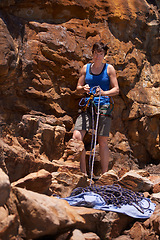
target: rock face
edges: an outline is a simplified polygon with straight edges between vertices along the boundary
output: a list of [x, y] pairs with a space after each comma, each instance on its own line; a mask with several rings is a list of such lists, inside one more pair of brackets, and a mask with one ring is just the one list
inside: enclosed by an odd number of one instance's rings
[[[158, 161], [160, 156], [159, 141], [159, 120], [160, 108], [159, 73], [160, 69], [159, 64], [160, 45], [159, 41], [159, 4], [157, 0], [151, 4], [147, 0], [125, 1], [120, 0], [112, 1], [69, 1], [65, 0], [51, 1], [16, 1], [1, 1], [0, 6], [1, 17], [0, 22], [0, 55], [0, 73], [1, 93], [0, 104], [0, 121], [3, 126], [2, 133], [6, 135], [6, 127], [14, 134], [23, 138], [25, 147], [37, 154], [44, 155], [50, 160], [62, 157], [66, 142], [71, 138], [71, 130], [77, 114], [78, 103], [80, 99], [74, 92], [78, 78], [80, 69], [85, 63], [91, 60], [91, 48], [93, 43], [101, 39], [108, 45], [109, 49], [105, 59], [115, 67], [120, 87], [120, 95], [114, 98], [115, 104], [110, 139], [111, 149], [114, 154], [114, 159], [123, 158], [125, 163], [125, 156], [139, 161], [142, 165], [154, 160]], [[89, 148], [88, 141], [85, 146]]]
[[[79, 157], [85, 145], [87, 152], [87, 161], [89, 156], [91, 137], [90, 131], [85, 138], [85, 143], [72, 141], [72, 132], [75, 120], [78, 114], [79, 102], [82, 96], [76, 95], [75, 90], [81, 67], [92, 60], [91, 48], [94, 42], [101, 40], [108, 45], [108, 50], [104, 60], [115, 67], [120, 89], [120, 95], [113, 97], [114, 103], [113, 119], [109, 139], [110, 159], [109, 172], [101, 177], [98, 182], [100, 185], [118, 183], [131, 189], [143, 191], [154, 191], [153, 200], [159, 202], [159, 180], [158, 176], [146, 179], [138, 172], [134, 173], [129, 171], [145, 167], [153, 173], [160, 174], [159, 160], [160, 156], [160, 132], [160, 80], [160, 51], [159, 20], [160, 4], [158, 0], [114, 0], [92, 0], [88, 1], [82, 0], [44, 0], [0, 0], [0, 167], [3, 171], [0, 177], [6, 176], [1, 181], [0, 193], [4, 198], [0, 197], [0, 239], [32, 238], [52, 234], [57, 240], [81, 238], [110, 239], [118, 237], [123, 231], [122, 239], [134, 238], [137, 230], [140, 236], [155, 239], [159, 233], [159, 225], [155, 217], [145, 224], [135, 223], [127, 236], [124, 231], [130, 221], [125, 220], [125, 225], [121, 226], [122, 218], [116, 214], [107, 215], [94, 211], [90, 214], [82, 211], [82, 217], [78, 224], [74, 219], [74, 213], [70, 219], [64, 210], [66, 218], [62, 221], [65, 231], [60, 234], [58, 222], [54, 223], [56, 231], [49, 228], [46, 232], [38, 229], [38, 224], [33, 231], [31, 222], [27, 222], [29, 228], [25, 230], [22, 204], [27, 212], [27, 202], [37, 198], [27, 191], [31, 191], [48, 194], [54, 193], [65, 197], [75, 187], [89, 184], [86, 177], [80, 174]], [[95, 173], [99, 175], [101, 173], [99, 152], [97, 144], [95, 164]], [[12, 186], [17, 186], [28, 189], [23, 192], [16, 187], [10, 193], [10, 181]], [[83, 224], [84, 219], [88, 223], [87, 230]], [[92, 227], [97, 226], [96, 234]], [[90, 222], [91, 218], [94, 223], [91, 227]], [[47, 209], [53, 208], [53, 203]], [[154, 164], [154, 168], [150, 164]], [[5, 190], [5, 194], [1, 193]]]

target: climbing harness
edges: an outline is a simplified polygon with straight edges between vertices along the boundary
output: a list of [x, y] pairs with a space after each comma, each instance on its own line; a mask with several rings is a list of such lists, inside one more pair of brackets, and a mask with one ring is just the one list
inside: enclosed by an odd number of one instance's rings
[[[131, 190], [124, 188], [123, 188], [118, 184], [115, 184], [111, 185], [107, 185], [103, 186], [97, 185], [87, 186], [86, 188], [80, 187], [74, 189], [71, 194], [70, 197], [75, 196], [82, 193], [89, 192], [93, 192], [100, 195], [104, 200], [107, 205], [109, 205], [111, 204], [119, 208], [120, 206], [128, 204], [134, 206], [137, 210], [144, 214], [144, 212], [145, 210], [150, 208], [150, 203], [149, 199], [145, 198], [143, 194], [144, 193], [135, 192]], [[147, 207], [142, 206], [142, 205], [141, 201], [143, 200], [147, 201], [148, 205]]]
[[[114, 107], [114, 102], [112, 98], [111, 97], [111, 102], [112, 108], [111, 106], [110, 111], [105, 114], [103, 112], [104, 109], [100, 109], [101, 90], [101, 89], [100, 86], [97, 86], [93, 87], [90, 94], [89, 93], [89, 97], [86, 103], [85, 98], [82, 98], [79, 103], [79, 107], [80, 106], [82, 111], [85, 112], [86, 112], [88, 107], [91, 106], [92, 125], [92, 133], [91, 146], [90, 150], [89, 163], [90, 179], [90, 185], [91, 187], [93, 177], [93, 173], [95, 154], [96, 148], [97, 134], [98, 130], [99, 118], [100, 115], [104, 115], [110, 117], [111, 117], [111, 113]], [[96, 90], [98, 88], [100, 89], [98, 101], [98, 104], [97, 107], [94, 101], [95, 94], [94, 93], [94, 89], [96, 93]], [[95, 112], [97, 116], [96, 121], [96, 126], [94, 120], [94, 114]], [[93, 152], [93, 156], [92, 153], [92, 149], [94, 149]], [[94, 130], [94, 124], [95, 126], [95, 131]], [[84, 104], [81, 102], [85, 102]], [[108, 108], [110, 105], [109, 103]]]
[[[95, 96], [92, 92], [89, 94], [86, 95], [89, 96], [89, 100], [88, 98], [87, 103], [85, 101], [86, 97], [81, 99], [79, 103], [80, 108], [81, 106], [81, 111], [84, 112], [86, 112], [88, 107], [92, 105], [93, 103], [94, 110], [97, 115], [98, 111], [98, 107], [95, 103], [94, 100], [94, 96]], [[112, 97], [110, 97], [110, 104], [103, 106], [104, 107], [99, 109], [99, 114], [102, 115], [107, 116], [112, 118], [112, 115], [111, 114], [114, 108], [114, 102]], [[107, 113], [103, 113], [103, 110], [107, 110], [109, 108], [110, 108], [109, 112], [107, 111]], [[95, 87], [98, 88], [98, 86]]]

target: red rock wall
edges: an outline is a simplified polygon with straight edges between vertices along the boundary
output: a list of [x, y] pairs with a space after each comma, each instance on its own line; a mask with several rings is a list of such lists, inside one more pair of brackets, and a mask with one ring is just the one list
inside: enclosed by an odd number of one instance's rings
[[[0, 118], [2, 137], [5, 141], [6, 135], [21, 138], [28, 144], [29, 138], [32, 150], [41, 155], [45, 154], [50, 159], [59, 158], [63, 153], [65, 142], [71, 138], [71, 129], [77, 115], [78, 103], [79, 99], [74, 92], [78, 78], [80, 68], [91, 59], [91, 47], [94, 42], [102, 39], [109, 47], [106, 57], [106, 61], [115, 67], [120, 87], [120, 95], [114, 98], [115, 103], [114, 116], [110, 137], [110, 150], [119, 158], [126, 157], [139, 160], [139, 163], [145, 163], [159, 161], [160, 157], [159, 137], [160, 127], [159, 117], [160, 113], [160, 51], [159, 18], [160, 5], [158, 0], [153, 1], [145, 0], [117, 0], [113, 1], [93, 0], [87, 1], [81, 0], [48, 0], [44, 1], [40, 0], [33, 1], [29, 0], [2, 0], [0, 4], [0, 111]], [[51, 144], [52, 149], [44, 148], [43, 139], [47, 138], [48, 144], [56, 139], [55, 128], [48, 130], [55, 133], [44, 138], [40, 125], [35, 129], [35, 125], [40, 123], [66, 127], [58, 141], [58, 151], [55, 144]], [[32, 127], [24, 129], [16, 126], [22, 125], [25, 114], [37, 116]], [[45, 120], [42, 121], [42, 115]]]

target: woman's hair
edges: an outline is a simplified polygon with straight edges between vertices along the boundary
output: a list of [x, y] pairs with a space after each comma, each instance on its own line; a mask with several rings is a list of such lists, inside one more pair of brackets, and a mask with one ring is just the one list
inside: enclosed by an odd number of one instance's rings
[[108, 49], [109, 49], [107, 45], [100, 41], [98, 42], [97, 42], [93, 45], [92, 50], [92, 55], [94, 52], [95, 51], [101, 52], [104, 51], [105, 55], [106, 55]]

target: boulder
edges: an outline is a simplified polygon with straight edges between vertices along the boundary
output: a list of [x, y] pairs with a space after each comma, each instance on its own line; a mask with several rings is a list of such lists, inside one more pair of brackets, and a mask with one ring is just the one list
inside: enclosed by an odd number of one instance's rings
[[0, 206], [3, 206], [6, 202], [9, 197], [10, 193], [10, 189], [11, 189], [10, 185], [10, 181], [8, 175], [5, 174], [1, 168], [0, 169]]
[[59, 169], [58, 167], [58, 172], [71, 172], [73, 174], [80, 174], [82, 173], [80, 169], [80, 162], [77, 162], [77, 161], [73, 163], [72, 161], [65, 161], [63, 165], [60, 165]]
[[153, 193], [151, 196], [151, 200], [155, 201], [159, 203], [160, 203], [160, 192], [156, 193]]
[[19, 227], [19, 223], [18, 216], [14, 215], [10, 214], [12, 215], [7, 216], [5, 219], [0, 222], [0, 239], [5, 240], [9, 240], [19, 238], [18, 236], [19, 232], [18, 231]]
[[119, 178], [118, 177], [115, 171], [113, 170], [109, 170], [109, 171], [100, 176], [99, 180], [95, 182], [97, 183], [95, 184], [102, 185], [111, 185], [117, 183]]
[[28, 190], [29, 190], [40, 193], [45, 193], [48, 189], [51, 184], [52, 180], [52, 174], [47, 171], [43, 169], [42, 169], [37, 172], [33, 173], [32, 173], [28, 175], [23, 178], [22, 178], [17, 181], [12, 183], [11, 186], [14, 187], [14, 186], [24, 188]]
[[68, 171], [69, 172], [56, 172], [52, 173], [52, 183], [50, 187], [51, 190], [53, 194], [55, 194], [63, 198], [66, 197], [70, 196], [70, 195], [74, 188], [81, 187], [85, 187], [88, 185], [87, 178], [87, 177], [82, 174], [72, 174], [72, 173]]
[[62, 158], [65, 160], [80, 161], [80, 156], [82, 152], [84, 149], [84, 145], [82, 141], [75, 139], [70, 139], [67, 144], [66, 148], [64, 152], [64, 154]]
[[[8, 176], [8, 171], [6, 167], [5, 160], [5, 158], [3, 148], [0, 143], [0, 167]], [[1, 128], [0, 130], [1, 132]]]
[[25, 230], [26, 238], [29, 239], [36, 238], [47, 235], [55, 235], [60, 233], [63, 228], [63, 230], [71, 229], [77, 225], [81, 223], [82, 225], [85, 223], [83, 218], [75, 211], [72, 208], [66, 201], [54, 197], [50, 197], [42, 194], [37, 193], [24, 189], [13, 187], [13, 191], [16, 196], [18, 200], [17, 205], [19, 215], [22, 226]]
[[154, 193], [159, 193], [160, 191], [160, 176], [156, 175], [151, 175], [149, 178], [149, 180], [153, 182], [153, 186], [152, 191]]
[[52, 163], [58, 166], [57, 172], [69, 172], [73, 174], [82, 174], [81, 170], [80, 169], [80, 162], [78, 161], [72, 162], [72, 160], [70, 160], [64, 161], [62, 158], [58, 160], [53, 160]]
[[112, 239], [119, 236], [123, 230], [127, 229], [126, 228], [133, 220], [132, 218], [128, 216], [123, 214], [119, 214], [114, 212], [107, 212], [89, 208], [79, 207], [74, 207], [75, 211], [82, 216], [85, 220], [85, 225], [81, 225], [80, 223], [79, 229], [83, 230], [81, 231], [93, 232], [97, 234], [100, 238], [101, 239]]
[[118, 182], [122, 187], [126, 188], [131, 189], [131, 190], [136, 192], [137, 191], [141, 191], [143, 192], [151, 190], [153, 186], [153, 184], [148, 178], [144, 177], [143, 177], [137, 173], [138, 172], [131, 170], [133, 171], [130, 171], [124, 174], [121, 179], [120, 178]]
[[127, 235], [122, 235], [118, 237], [114, 238], [114, 240], [132, 240], [129, 235], [125, 234]]
[[154, 239], [158, 239], [159, 234], [160, 236], [160, 205], [157, 205], [156, 209], [149, 219], [147, 219], [144, 223], [145, 228], [150, 229], [150, 232], [152, 232], [156, 234], [157, 236], [157, 238]]
[[30, 173], [35, 172], [41, 169], [52, 172], [57, 170], [59, 166], [49, 161], [47, 157], [40, 155], [38, 157], [31, 152], [27, 150], [18, 142], [17, 138], [12, 138], [12, 145], [11, 145], [0, 139], [0, 145], [2, 146], [5, 153], [5, 157], [6, 165], [10, 179], [11, 182], [17, 181], [19, 179], [24, 177]]
[[8, 218], [9, 212], [6, 206], [0, 206], [0, 222], [3, 221], [7, 216]]
[[83, 234], [79, 229], [75, 229], [75, 231], [74, 229], [71, 237], [70, 240], [85, 240], [85, 238]]
[[146, 238], [144, 237], [148, 235], [148, 231], [146, 235], [146, 233], [144, 228], [141, 223], [137, 222], [135, 222], [131, 229], [130, 228], [129, 234], [132, 240], [133, 239], [140, 240]]
[[89, 233], [84, 233], [83, 235], [85, 239], [86, 240], [100, 240], [100, 237], [96, 234], [92, 232], [87, 232]]
[[41, 152], [43, 152], [47, 155], [50, 160], [57, 159], [58, 159], [62, 156], [64, 148], [64, 138], [66, 131], [64, 126], [51, 126], [47, 124], [46, 123], [43, 127], [42, 132], [42, 144]]

